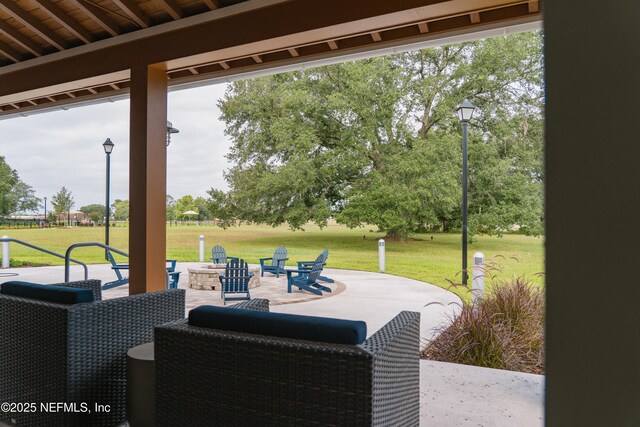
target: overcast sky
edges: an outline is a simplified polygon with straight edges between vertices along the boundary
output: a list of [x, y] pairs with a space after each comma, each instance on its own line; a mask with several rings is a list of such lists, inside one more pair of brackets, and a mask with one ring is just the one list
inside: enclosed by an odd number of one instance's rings
[[[129, 167], [129, 100], [116, 101], [23, 117], [0, 120], [0, 153], [25, 183], [33, 187], [38, 197], [50, 199], [63, 186], [72, 191], [75, 199], [74, 210], [92, 203], [105, 204], [105, 156], [102, 144], [108, 136], [115, 145], [111, 158], [111, 204], [116, 199], [128, 199]], [[227, 190], [222, 172], [228, 167], [225, 155], [228, 151], [230, 143], [224, 134], [224, 125], [219, 119], [220, 113], [216, 103], [224, 94], [226, 83], [192, 89], [170, 92], [168, 100], [168, 118], [180, 132], [172, 136], [171, 143], [168, 149], [168, 183], [167, 192], [176, 199], [188, 194], [207, 197], [206, 191], [212, 187]]]

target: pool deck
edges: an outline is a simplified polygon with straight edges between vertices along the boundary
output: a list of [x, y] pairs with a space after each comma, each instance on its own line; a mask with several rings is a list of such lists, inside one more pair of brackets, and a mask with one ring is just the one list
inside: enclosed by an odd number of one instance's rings
[[[287, 294], [286, 275], [279, 278], [267, 273], [261, 280], [261, 286], [251, 290], [251, 298], [266, 298], [270, 300], [270, 309], [274, 312], [302, 314], [360, 320], [366, 321], [370, 336], [402, 310], [421, 312], [421, 336], [424, 342], [431, 339], [437, 327], [450, 319], [460, 302], [458, 297], [438, 287], [419, 281], [386, 274], [349, 270], [327, 269], [322, 273], [336, 281], [328, 285], [333, 292], [321, 297], [297, 290]], [[420, 365], [421, 426], [544, 426], [544, 376], [423, 360]], [[0, 269], [0, 283], [16, 280], [50, 283], [63, 282], [65, 269], [60, 266], [47, 267]], [[223, 305], [219, 291], [194, 290], [188, 287], [188, 268], [201, 268], [205, 263], [179, 263], [175, 271], [182, 271], [178, 287], [186, 289], [187, 311], [199, 305]], [[89, 265], [89, 277], [107, 282], [117, 279], [109, 264]], [[128, 295], [128, 285], [104, 291], [103, 298], [108, 299]], [[71, 270], [71, 280], [83, 279], [81, 267], [74, 266]], [[5, 276], [15, 272], [17, 276]]]

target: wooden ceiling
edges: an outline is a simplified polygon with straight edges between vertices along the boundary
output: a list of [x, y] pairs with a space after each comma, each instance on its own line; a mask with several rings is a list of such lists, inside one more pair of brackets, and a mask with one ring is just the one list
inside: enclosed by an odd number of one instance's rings
[[[0, 117], [23, 115], [32, 111], [127, 94], [129, 86], [129, 70], [136, 66], [161, 63], [166, 67], [170, 86], [329, 57], [399, 45], [485, 29], [507, 26], [515, 23], [541, 21], [539, 1], [509, 0], [322, 0], [0, 0]], [[309, 14], [304, 20], [296, 18], [305, 13]]]

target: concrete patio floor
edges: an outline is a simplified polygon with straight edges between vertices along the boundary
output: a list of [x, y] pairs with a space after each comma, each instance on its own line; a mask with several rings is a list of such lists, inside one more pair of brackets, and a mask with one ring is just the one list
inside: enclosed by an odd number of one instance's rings
[[[271, 311], [341, 318], [366, 321], [369, 337], [402, 310], [421, 312], [421, 336], [424, 342], [431, 339], [436, 328], [452, 316], [459, 302], [458, 297], [438, 287], [414, 280], [386, 274], [347, 270], [327, 269], [322, 273], [336, 281], [328, 285], [333, 292], [321, 297], [296, 289], [289, 295], [286, 290], [286, 277], [267, 274], [261, 280], [261, 286], [251, 290], [251, 298], [266, 298], [270, 300]], [[422, 360], [420, 366], [421, 409], [420, 426], [544, 426], [544, 376]], [[20, 280], [44, 283], [63, 282], [64, 267], [52, 267], [0, 269], [0, 283], [12, 280]], [[188, 268], [200, 268], [204, 263], [178, 263], [176, 270], [182, 272], [178, 287], [186, 289], [187, 311], [199, 305], [223, 305], [219, 292], [196, 290], [188, 288]], [[115, 274], [108, 264], [89, 265], [89, 277], [105, 282], [115, 280]], [[128, 295], [128, 285], [104, 291], [103, 299]], [[83, 276], [81, 268], [73, 266], [70, 280], [81, 280]]]

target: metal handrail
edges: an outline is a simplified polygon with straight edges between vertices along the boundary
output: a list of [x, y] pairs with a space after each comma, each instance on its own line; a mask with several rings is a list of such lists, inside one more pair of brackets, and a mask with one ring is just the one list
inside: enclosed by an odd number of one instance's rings
[[0, 238], [0, 242], [4, 242], [8, 243], [13, 242], [48, 254], [60, 258], [65, 259], [65, 282], [69, 281], [68, 280], [67, 270], [69, 261], [72, 261], [80, 265], [84, 268], [84, 280], [88, 280], [88, 268], [86, 264], [82, 262], [57, 253], [38, 246], [32, 244], [18, 239], [8, 237]]
[[[99, 242], [81, 242], [70, 245], [68, 248], [65, 255], [65, 282], [69, 282], [69, 262], [74, 260], [70, 258], [70, 254], [72, 250], [78, 247], [89, 247], [96, 246], [124, 256], [129, 257], [128, 253], [104, 244]], [[85, 273], [85, 280], [87, 280], [87, 276]]]

